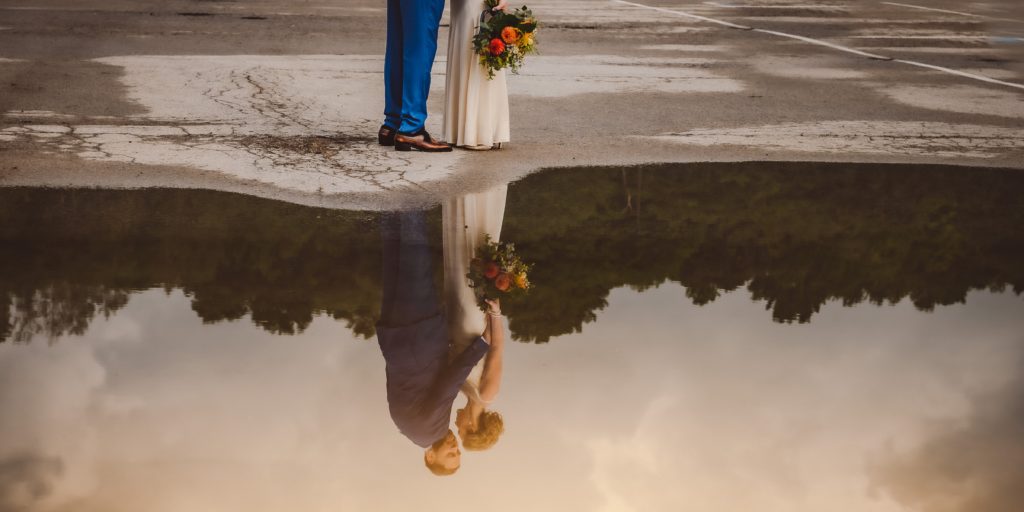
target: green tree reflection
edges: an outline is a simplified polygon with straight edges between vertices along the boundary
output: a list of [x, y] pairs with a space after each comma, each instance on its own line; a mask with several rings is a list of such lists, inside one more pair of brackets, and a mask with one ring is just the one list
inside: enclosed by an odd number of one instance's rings
[[[694, 304], [707, 304], [726, 291], [746, 287], [752, 298], [762, 301], [776, 322], [807, 322], [827, 301], [883, 303], [909, 298], [921, 310], [963, 301], [971, 289], [1024, 289], [1024, 171], [927, 166], [871, 166], [840, 164], [757, 163], [556, 170], [538, 173], [510, 186], [503, 233], [535, 267], [530, 279], [537, 285], [526, 298], [505, 304], [514, 338], [541, 343], [595, 321], [611, 289], [626, 286], [641, 290], [667, 282], [682, 283]], [[92, 319], [123, 307], [132, 293], [156, 287], [184, 290], [198, 316], [209, 323], [246, 317], [271, 333], [301, 333], [318, 314], [345, 321], [357, 336], [371, 338], [380, 300], [380, 257], [376, 215], [306, 207], [227, 193], [187, 190], [103, 191], [0, 189], [0, 340], [26, 341], [34, 337], [83, 333]]]
[[192, 307], [204, 322], [231, 320], [250, 315], [253, 322], [274, 333], [295, 334], [306, 328], [316, 314], [326, 314], [345, 321], [358, 336], [372, 337], [379, 294], [379, 242], [373, 218], [365, 214], [304, 207], [234, 194], [188, 190], [150, 190], [140, 191], [0, 189], [0, 315], [0, 335], [20, 342], [41, 334], [50, 337], [83, 333], [92, 317], [122, 308], [130, 292], [159, 287], [182, 290], [192, 301]]
[[721, 292], [746, 286], [755, 300], [762, 300], [777, 322], [807, 322], [824, 303], [835, 299], [849, 306], [867, 300], [877, 304], [909, 298], [921, 310], [964, 301], [968, 290], [1012, 288], [1019, 295], [1024, 285], [1024, 185], [1024, 171], [933, 166], [862, 165], [805, 163], [749, 163], [569, 170], [539, 173], [511, 186], [503, 237], [515, 241], [524, 258], [536, 263], [532, 278], [538, 285], [527, 298], [506, 305], [512, 331], [519, 339], [542, 342], [561, 334], [580, 330], [604, 305], [608, 291], [623, 285], [641, 289], [672, 280], [683, 285], [694, 304], [713, 302]]

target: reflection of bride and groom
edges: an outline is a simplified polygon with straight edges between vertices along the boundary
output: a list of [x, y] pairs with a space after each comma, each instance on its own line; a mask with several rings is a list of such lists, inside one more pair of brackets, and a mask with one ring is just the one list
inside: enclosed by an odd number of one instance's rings
[[466, 397], [465, 405], [457, 411], [455, 425], [464, 450], [486, 450], [496, 443], [504, 428], [501, 415], [489, 409], [500, 389], [506, 333], [498, 302], [489, 302], [488, 312], [481, 311], [465, 276], [476, 247], [484, 243], [485, 235], [498, 240], [503, 218], [507, 186], [503, 185], [487, 191], [446, 200], [442, 205], [444, 280], [443, 307], [436, 291], [425, 218], [422, 211], [403, 212], [388, 216], [382, 221], [383, 271], [383, 295], [380, 321], [377, 325], [377, 338], [386, 363], [387, 395], [391, 416], [399, 430], [414, 443], [424, 448], [424, 463], [436, 475], [451, 475], [461, 465], [461, 450], [450, 425], [452, 405], [460, 392]]

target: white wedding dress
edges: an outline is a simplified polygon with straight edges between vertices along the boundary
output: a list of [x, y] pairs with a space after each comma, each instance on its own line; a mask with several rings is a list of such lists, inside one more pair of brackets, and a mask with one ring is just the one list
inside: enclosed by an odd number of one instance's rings
[[444, 128], [444, 140], [456, 146], [475, 148], [490, 148], [497, 143], [504, 143], [510, 141], [509, 109], [505, 70], [498, 71], [489, 81], [486, 69], [479, 63], [479, 59], [474, 51], [472, 40], [477, 31], [480, 14], [486, 7], [481, 0], [450, 0], [450, 29], [448, 45], [445, 89]]
[[[486, 320], [485, 315], [478, 307], [473, 290], [469, 287], [466, 276], [476, 248], [484, 243], [485, 235], [489, 235], [494, 242], [499, 240], [505, 209], [507, 185], [502, 185], [484, 192], [468, 194], [449, 199], [442, 203], [442, 230], [444, 269], [444, 294], [449, 326], [449, 334], [452, 338], [452, 354], [461, 353], [484, 329]], [[488, 405], [479, 395], [479, 384], [484, 362], [482, 358], [471, 373], [461, 389], [469, 399]]]

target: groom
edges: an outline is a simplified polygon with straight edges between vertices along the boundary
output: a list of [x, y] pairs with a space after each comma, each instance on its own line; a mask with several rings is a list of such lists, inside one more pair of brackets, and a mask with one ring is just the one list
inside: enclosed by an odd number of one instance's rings
[[430, 87], [430, 75], [436, 52], [438, 29], [444, 6], [444, 0], [387, 0], [387, 36], [384, 79], [385, 83], [385, 120], [378, 133], [379, 143], [384, 146], [394, 146], [400, 151], [448, 152], [453, 149], [448, 143], [433, 140], [424, 127], [427, 116], [427, 99]]
[[478, 337], [449, 363], [449, 326], [442, 313], [434, 281], [424, 212], [403, 212], [383, 218], [381, 226], [383, 253], [383, 291], [380, 322], [376, 326], [377, 337], [385, 362], [387, 396], [391, 417], [401, 433], [424, 449], [424, 463], [435, 475], [451, 475], [460, 466], [460, 453], [454, 434], [449, 427], [452, 405], [463, 383], [474, 366], [490, 349], [483, 337]]

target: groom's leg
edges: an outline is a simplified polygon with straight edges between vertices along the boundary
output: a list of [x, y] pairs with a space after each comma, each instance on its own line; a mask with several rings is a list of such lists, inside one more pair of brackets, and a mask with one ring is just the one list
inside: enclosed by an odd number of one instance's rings
[[444, 6], [444, 0], [398, 0], [401, 4], [403, 39], [402, 55], [404, 67], [402, 81], [402, 120], [399, 133], [414, 134], [423, 128], [427, 117], [427, 99], [430, 87], [430, 73], [436, 54], [439, 25]]
[[381, 325], [395, 327], [414, 324], [440, 313], [440, 306], [433, 279], [432, 258], [428, 240], [425, 212], [415, 211], [387, 215], [382, 218], [381, 229], [383, 264]]
[[401, 124], [403, 65], [403, 34], [401, 0], [387, 0], [387, 31], [384, 78], [385, 96], [385, 125], [397, 130]]

